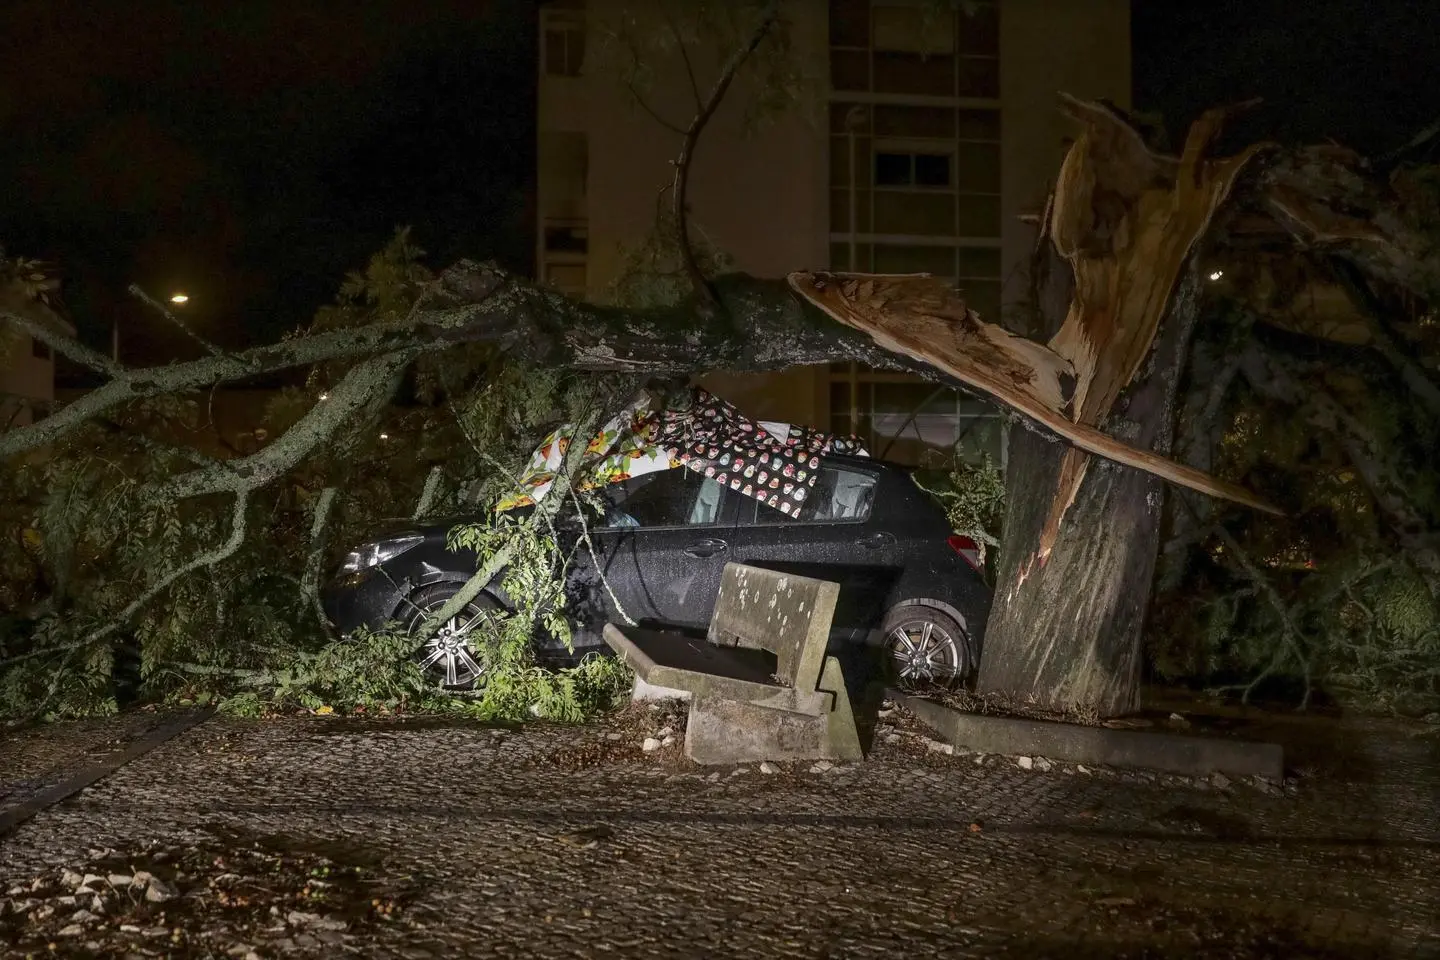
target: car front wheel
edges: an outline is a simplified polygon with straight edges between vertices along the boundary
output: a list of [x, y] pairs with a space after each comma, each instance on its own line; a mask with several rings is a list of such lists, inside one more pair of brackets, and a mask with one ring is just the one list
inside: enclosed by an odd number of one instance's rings
[[[503, 607], [491, 596], [481, 593], [452, 617], [443, 622], [435, 633], [414, 654], [421, 667], [442, 689], [460, 691], [473, 689], [485, 673], [485, 658], [480, 650], [490, 639], [495, 619], [504, 612]], [[445, 583], [422, 588], [409, 598], [404, 619], [407, 633], [418, 636], [424, 623], [460, 591], [461, 584]]]
[[970, 635], [955, 618], [934, 606], [918, 603], [907, 603], [893, 608], [883, 621], [881, 631], [885, 650], [887, 670], [892, 681], [905, 688], [932, 686], [953, 687], [965, 681], [974, 671], [978, 660]]

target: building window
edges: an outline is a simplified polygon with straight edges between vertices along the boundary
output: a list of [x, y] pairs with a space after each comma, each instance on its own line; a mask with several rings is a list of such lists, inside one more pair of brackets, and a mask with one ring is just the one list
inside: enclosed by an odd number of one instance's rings
[[874, 167], [874, 182], [876, 186], [885, 187], [905, 186], [916, 187], [947, 187], [951, 185], [952, 156], [947, 153], [897, 153], [880, 151], [875, 154]]
[[38, 339], [32, 338], [31, 342], [32, 354], [34, 358], [46, 361], [50, 361], [54, 358], [51, 349], [48, 345]]
[[983, 0], [972, 0], [948, 6], [924, 0], [830, 0], [831, 84], [833, 89], [896, 94], [994, 99], [999, 97], [999, 28], [997, 4]]
[[987, 458], [1003, 468], [1006, 462], [1006, 422], [995, 405], [959, 391], [899, 374], [863, 370], [855, 366], [832, 365], [830, 393], [830, 428], [835, 434], [859, 436], [872, 456], [914, 465], [941, 464], [954, 456], [976, 465]]
[[543, 73], [548, 76], [577, 77], [581, 74], [585, 50], [585, 27], [583, 10], [563, 9], [545, 9], [541, 10]]

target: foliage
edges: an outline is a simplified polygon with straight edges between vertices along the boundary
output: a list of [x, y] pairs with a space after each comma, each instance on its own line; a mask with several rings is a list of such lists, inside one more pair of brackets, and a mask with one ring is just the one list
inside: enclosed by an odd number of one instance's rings
[[1003, 473], [987, 453], [979, 463], [955, 455], [947, 469], [938, 471], [916, 471], [915, 478], [918, 484], [938, 500], [945, 509], [951, 530], [974, 540], [979, 548], [982, 564], [995, 556], [989, 548], [998, 547], [1004, 519], [1005, 481]]
[[[1155, 597], [1149, 629], [1153, 667], [1163, 679], [1197, 682], [1225, 690], [1305, 698], [1310, 690], [1349, 704], [1411, 712], [1440, 707], [1440, 585], [1415, 549], [1434, 533], [1400, 528], [1377, 496], [1377, 488], [1401, 502], [1428, 531], [1440, 530], [1440, 490], [1428, 453], [1440, 443], [1440, 425], [1375, 354], [1302, 344], [1263, 329], [1263, 318], [1246, 316], [1231, 303], [1212, 310], [1196, 334], [1216, 347], [1193, 356], [1231, 359], [1246, 351], [1304, 352], [1307, 396], [1331, 396], [1367, 440], [1362, 451], [1325, 428], [1326, 420], [1265, 398], [1247, 382], [1239, 382], [1226, 394], [1214, 426], [1181, 424], [1193, 433], [1181, 446], [1212, 449], [1217, 473], [1260, 490], [1287, 509], [1287, 517], [1265, 517], [1171, 495], [1172, 517], [1187, 513], [1199, 535], [1188, 548], [1188, 564], [1178, 581]], [[1214, 378], [1215, 370], [1203, 365], [1190, 376], [1203, 384]]]
[[[232, 536], [232, 497], [218, 495], [178, 501], [165, 495], [162, 480], [208, 462], [193, 441], [216, 433], [202, 395], [145, 399], [68, 434], [46, 455], [0, 464], [6, 537], [0, 541], [0, 713], [7, 717], [74, 716], [114, 710], [116, 660], [137, 661], [141, 696], [223, 699], [231, 709], [457, 710], [494, 719], [576, 718], [608, 705], [624, 667], [593, 663], [557, 673], [536, 668], [529, 642], [536, 628], [569, 638], [558, 574], [569, 561], [555, 537], [505, 518], [460, 527], [455, 542], [489, 549], [502, 538], [520, 545], [520, 560], [506, 570], [504, 588], [516, 604], [486, 651], [490, 681], [462, 705], [436, 695], [411, 659], [415, 641], [391, 629], [333, 640], [318, 617], [309, 557], [315, 550], [320, 572], [332, 570], [342, 551], [372, 535], [377, 525], [432, 484], [426, 516], [486, 515], [485, 506], [510, 487], [510, 475], [545, 434], [583, 409], [612, 407], [636, 386], [627, 377], [563, 376], [509, 361], [491, 348], [463, 346], [417, 364], [388, 403], [357, 418], [281, 480], [253, 491], [242, 514], [244, 543], [235, 554], [166, 583], [173, 571]], [[334, 304], [319, 311], [309, 331], [342, 329], [404, 315], [432, 279], [407, 231], [401, 231], [363, 270], [347, 277]], [[305, 387], [283, 389], [265, 406], [263, 426], [277, 437], [323, 399], [355, 361], [313, 367]], [[314, 516], [326, 489], [338, 491], [326, 516]], [[153, 598], [126, 617], [133, 598], [163, 586]]]

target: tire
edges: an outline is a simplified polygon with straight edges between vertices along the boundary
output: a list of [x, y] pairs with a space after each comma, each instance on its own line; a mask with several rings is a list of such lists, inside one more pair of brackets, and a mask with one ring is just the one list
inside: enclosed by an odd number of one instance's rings
[[[505, 609], [493, 596], [481, 592], [455, 616], [441, 626], [439, 631], [416, 651], [415, 656], [424, 671], [442, 690], [464, 691], [473, 690], [485, 673], [487, 657], [483, 653], [489, 619]], [[426, 620], [461, 590], [460, 583], [441, 583], [422, 588], [408, 597], [403, 618], [407, 633], [417, 635]]]
[[923, 603], [905, 603], [890, 609], [881, 626], [885, 671], [890, 682], [903, 688], [911, 689], [937, 686], [948, 689], [962, 684], [972, 677], [978, 665], [978, 655], [973, 638], [955, 618], [937, 607]]

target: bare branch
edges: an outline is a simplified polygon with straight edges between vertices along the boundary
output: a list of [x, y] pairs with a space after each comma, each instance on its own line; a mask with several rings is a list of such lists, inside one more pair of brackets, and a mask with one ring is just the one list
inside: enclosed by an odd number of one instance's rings
[[120, 376], [124, 369], [108, 357], [83, 345], [76, 339], [55, 331], [43, 324], [11, 311], [0, 311], [0, 319], [8, 320], [35, 339], [49, 346], [54, 352], [90, 369], [114, 377]]
[[314, 508], [309, 539], [310, 548], [306, 560], [301, 586], [301, 598], [315, 614], [322, 631], [327, 627], [328, 621], [321, 604], [319, 587], [325, 550], [329, 519], [336, 499], [337, 487], [325, 487], [317, 497]]
[[778, 17], [777, 3], [772, 0], [766, 7], [759, 23], [744, 46], [734, 52], [722, 67], [716, 82], [685, 132], [678, 158], [674, 161], [673, 198], [674, 220], [685, 270], [693, 288], [707, 313], [721, 313], [724, 308], [713, 287], [700, 269], [688, 232], [688, 201], [687, 197], [689, 174], [700, 136], [718, 108], [739, 70], [754, 52], [776, 24]]
[[684, 39], [674, 19], [668, 6], [662, 5], [663, 14], [678, 48], [686, 71], [696, 111], [701, 111], [704, 107], [704, 103], [701, 97], [697, 76]]
[[224, 351], [197, 333], [187, 324], [177, 317], [160, 303], [148, 295], [136, 284], [131, 284], [128, 289], [129, 293], [159, 313], [173, 325], [213, 356], [221, 355]]

